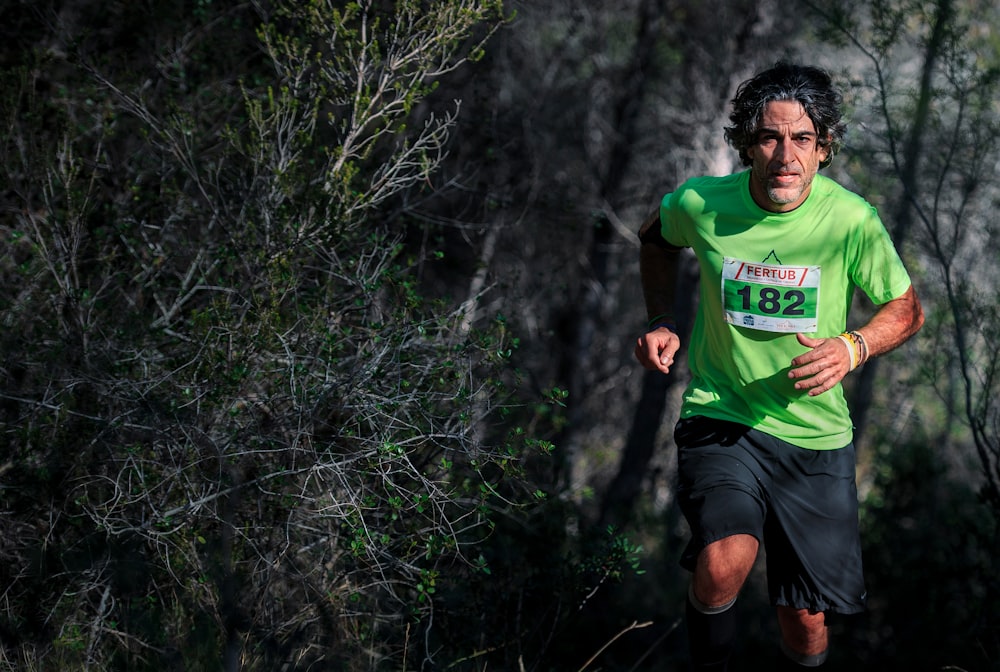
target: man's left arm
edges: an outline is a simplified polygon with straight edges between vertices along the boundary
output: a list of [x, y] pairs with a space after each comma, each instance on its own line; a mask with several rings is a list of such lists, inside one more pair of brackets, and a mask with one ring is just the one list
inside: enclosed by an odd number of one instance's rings
[[912, 285], [902, 296], [881, 306], [868, 324], [857, 330], [863, 336], [868, 347], [870, 356], [885, 354], [901, 345], [916, 333], [924, 323], [924, 312]]
[[[810, 396], [815, 396], [832, 388], [851, 371], [853, 361], [851, 351], [843, 339], [838, 337], [819, 339], [813, 339], [798, 333], [798, 341], [811, 350], [792, 360], [789, 377], [795, 381], [795, 389], [808, 390]], [[880, 306], [870, 321], [855, 331], [860, 334], [866, 346], [869, 358], [886, 353], [901, 345], [918, 331], [924, 323], [924, 313], [912, 285], [903, 295]]]

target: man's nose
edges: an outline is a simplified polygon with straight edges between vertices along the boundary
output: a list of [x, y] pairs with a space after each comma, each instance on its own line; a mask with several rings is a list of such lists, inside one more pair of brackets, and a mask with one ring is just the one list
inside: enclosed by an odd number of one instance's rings
[[792, 144], [790, 140], [786, 139], [779, 139], [776, 144], [774, 155], [775, 158], [786, 162], [792, 158]]

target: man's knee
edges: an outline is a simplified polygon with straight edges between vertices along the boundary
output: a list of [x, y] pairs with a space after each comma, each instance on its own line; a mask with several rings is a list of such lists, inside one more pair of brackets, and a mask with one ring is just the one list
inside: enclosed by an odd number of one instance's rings
[[738, 534], [715, 541], [704, 548], [699, 555], [693, 581], [693, 596], [701, 603], [709, 607], [718, 607], [731, 602], [735, 599], [746, 580], [754, 564], [759, 546], [757, 539], [751, 535]]

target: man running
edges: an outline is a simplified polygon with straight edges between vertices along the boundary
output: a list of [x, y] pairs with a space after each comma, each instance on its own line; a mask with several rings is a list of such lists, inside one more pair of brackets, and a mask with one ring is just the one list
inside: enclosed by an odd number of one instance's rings
[[[748, 169], [725, 177], [696, 177], [664, 196], [658, 212], [641, 226], [641, 279], [649, 321], [647, 332], [638, 339], [634, 355], [645, 368], [668, 373], [680, 345], [673, 317], [679, 251], [691, 247], [700, 267], [699, 304], [687, 352], [691, 375], [674, 435], [679, 457], [678, 500], [693, 534], [681, 564], [693, 572], [686, 609], [691, 655], [695, 670], [726, 670], [736, 635], [735, 602], [763, 543], [766, 549], [768, 591], [777, 611], [785, 669], [818, 668], [827, 660], [828, 642], [825, 612], [856, 613], [864, 609], [866, 596], [862, 574], [852, 423], [840, 382], [868, 359], [896, 348], [920, 329], [925, 318], [909, 277], [874, 207], [817, 171], [830, 163], [844, 137], [840, 95], [826, 72], [812, 67], [780, 63], [743, 83], [737, 90], [725, 136]], [[848, 331], [847, 313], [857, 287], [878, 307], [869, 323]]]

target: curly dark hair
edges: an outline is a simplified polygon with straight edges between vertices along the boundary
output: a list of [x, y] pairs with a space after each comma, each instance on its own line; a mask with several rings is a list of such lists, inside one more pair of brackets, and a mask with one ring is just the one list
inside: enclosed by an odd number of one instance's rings
[[812, 121], [818, 134], [818, 145], [828, 147], [828, 155], [819, 168], [828, 166], [841, 146], [846, 130], [846, 125], [842, 120], [842, 95], [833, 85], [830, 75], [822, 69], [779, 61], [772, 67], [757, 74], [740, 85], [732, 102], [733, 111], [730, 115], [731, 126], [725, 128], [726, 141], [738, 152], [743, 165], [752, 165], [747, 149], [755, 142], [757, 132], [766, 104], [772, 101], [794, 100], [801, 104]]

